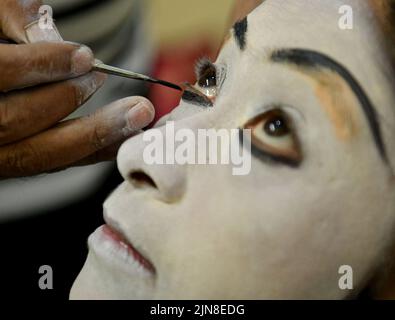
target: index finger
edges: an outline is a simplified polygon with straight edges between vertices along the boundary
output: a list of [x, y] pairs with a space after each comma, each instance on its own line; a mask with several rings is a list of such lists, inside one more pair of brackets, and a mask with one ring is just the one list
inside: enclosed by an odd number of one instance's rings
[[5, 92], [16, 89], [24, 88], [40, 84], [69, 79], [80, 76], [88, 72], [92, 69], [94, 58], [92, 51], [86, 46], [68, 43], [44, 42], [39, 43], [15, 45], [9, 44], [0, 44], [0, 69], [2, 73], [0, 80], [0, 92]]
[[[79, 161], [93, 161], [91, 156], [99, 151], [123, 141], [152, 122], [155, 112], [153, 105], [147, 99], [140, 97], [129, 97], [112, 103], [92, 115], [82, 118], [65, 121], [52, 128], [37, 135], [18, 142], [0, 147], [0, 179], [15, 177], [29, 176], [62, 168], [67, 167]], [[101, 160], [96, 154], [96, 160]]]

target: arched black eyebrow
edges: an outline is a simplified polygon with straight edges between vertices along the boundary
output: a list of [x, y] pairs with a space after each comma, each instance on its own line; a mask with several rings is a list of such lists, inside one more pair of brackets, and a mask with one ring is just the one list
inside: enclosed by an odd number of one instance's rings
[[246, 34], [248, 30], [248, 20], [246, 16], [245, 18], [235, 23], [234, 27], [233, 25], [234, 35], [235, 39], [241, 50], [244, 50], [246, 46]]
[[326, 55], [313, 51], [301, 49], [284, 49], [273, 52], [271, 56], [271, 61], [282, 63], [289, 63], [304, 67], [317, 68], [323, 68], [331, 70], [341, 76], [347, 83], [358, 99], [368, 121], [372, 134], [373, 138], [381, 156], [385, 163], [389, 163], [387, 154], [381, 132], [380, 124], [378, 120], [378, 115], [369, 98], [361, 86], [351, 73], [342, 65]]

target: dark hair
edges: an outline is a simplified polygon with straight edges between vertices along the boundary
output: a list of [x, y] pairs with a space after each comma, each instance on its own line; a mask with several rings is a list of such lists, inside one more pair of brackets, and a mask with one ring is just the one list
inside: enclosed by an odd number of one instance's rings
[[379, 25], [383, 32], [384, 36], [383, 40], [384, 40], [385, 44], [390, 55], [390, 58], [392, 62], [394, 73], [395, 71], [395, 0], [370, 0], [370, 4], [377, 18]]

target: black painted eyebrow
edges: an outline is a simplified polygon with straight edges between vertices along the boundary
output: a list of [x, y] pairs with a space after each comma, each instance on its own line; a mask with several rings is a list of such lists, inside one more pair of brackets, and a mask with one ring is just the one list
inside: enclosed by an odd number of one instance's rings
[[351, 73], [346, 68], [336, 61], [325, 55], [315, 51], [300, 49], [283, 49], [274, 52], [271, 56], [271, 61], [282, 63], [289, 63], [304, 67], [317, 68], [323, 68], [331, 70], [341, 76], [348, 84], [358, 99], [368, 121], [372, 134], [373, 138], [381, 156], [385, 163], [389, 164], [388, 158], [381, 132], [380, 124], [378, 120], [378, 115], [369, 98], [361, 86]]
[[235, 39], [241, 50], [244, 50], [246, 46], [246, 34], [248, 30], [248, 20], [246, 16], [245, 18], [239, 21], [233, 26], [234, 34]]

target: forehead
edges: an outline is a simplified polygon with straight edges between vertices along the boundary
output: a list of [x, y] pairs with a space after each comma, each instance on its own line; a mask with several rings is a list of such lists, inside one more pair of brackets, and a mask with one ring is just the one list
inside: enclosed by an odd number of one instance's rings
[[[267, 0], [248, 16], [248, 27], [247, 38], [249, 50], [267, 50], [267, 48], [288, 47], [302, 48], [316, 50], [323, 52], [337, 60], [342, 60], [353, 65], [353, 58], [358, 55], [358, 60], [371, 59], [380, 51], [376, 39], [376, 31], [370, 18], [369, 7], [361, 1], [318, 0], [312, 1], [287, 1]], [[343, 15], [338, 12], [343, 5], [347, 5], [352, 9], [353, 17], [353, 29], [345, 30], [339, 27], [339, 23]], [[347, 51], [353, 47], [353, 51]]]
[[[223, 49], [228, 43], [238, 41], [236, 36], [243, 34], [242, 43], [238, 43], [237, 47], [248, 54], [240, 55], [244, 60], [247, 56], [250, 60], [255, 59], [261, 61], [274, 50], [285, 48], [298, 48], [321, 52], [344, 65], [369, 92], [374, 104], [379, 106], [380, 111], [393, 104], [394, 95], [388, 93], [393, 91], [388, 79], [390, 77], [388, 56], [378, 40], [382, 34], [376, 24], [373, 12], [367, 1], [353, 0], [319, 0], [311, 1], [307, 0], [291, 1], [265, 0], [262, 5], [257, 8], [249, 15], [247, 24], [243, 23], [236, 24], [237, 28], [233, 28], [226, 38]], [[339, 27], [339, 22], [344, 14], [338, 12], [344, 5], [352, 9], [353, 25], [352, 30], [345, 30]], [[381, 90], [377, 90], [377, 83], [380, 83]]]
[[[227, 64], [237, 63], [242, 59], [243, 69], [249, 66], [255, 69], [262, 64], [271, 63], [270, 59], [274, 52], [289, 49], [296, 49], [321, 53], [345, 67], [357, 80], [373, 99], [375, 105], [384, 96], [383, 91], [376, 92], [369, 89], [377, 87], [377, 83], [384, 84], [388, 83], [383, 71], [386, 60], [385, 55], [376, 38], [377, 32], [376, 28], [372, 26], [370, 7], [360, 1], [351, 0], [346, 3], [352, 9], [354, 24], [353, 30], [344, 30], [339, 27], [339, 22], [342, 16], [338, 11], [342, 6], [346, 5], [345, 1], [336, 0], [330, 1], [324, 0], [306, 1], [308, 0], [289, 1], [265, 0], [263, 4], [253, 11], [249, 16], [235, 24], [228, 36], [224, 47], [228, 47], [219, 55], [219, 60], [226, 60]], [[232, 45], [226, 46], [227, 42]]]

